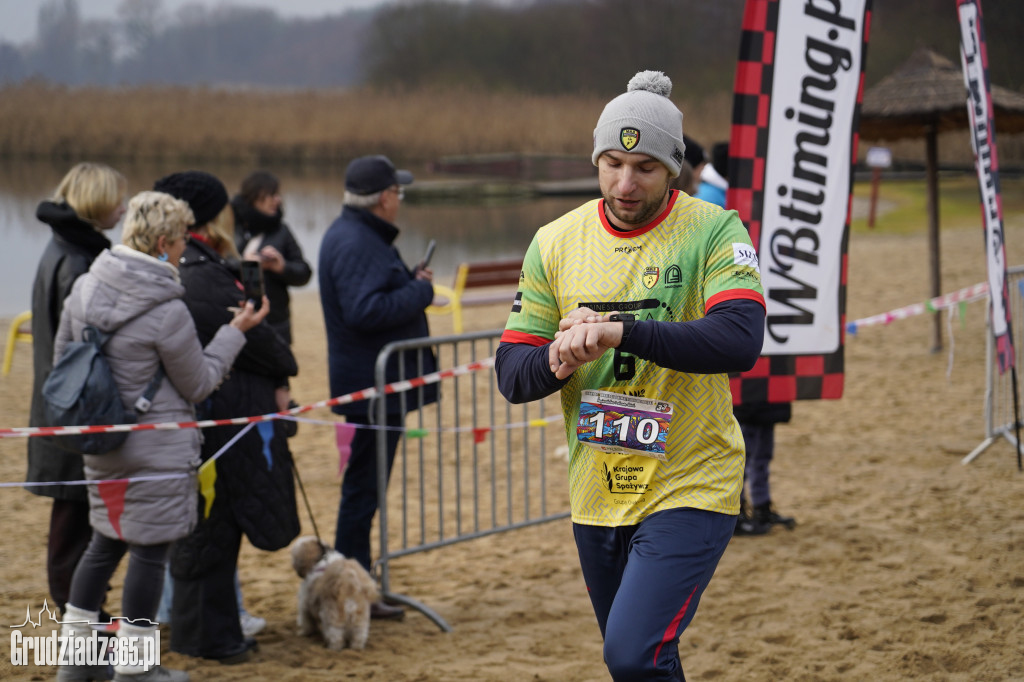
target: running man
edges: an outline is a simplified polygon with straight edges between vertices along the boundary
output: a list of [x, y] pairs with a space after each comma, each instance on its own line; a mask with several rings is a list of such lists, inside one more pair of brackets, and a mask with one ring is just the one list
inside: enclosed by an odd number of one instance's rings
[[738, 215], [669, 188], [683, 161], [682, 114], [669, 98], [672, 83], [662, 72], [644, 71], [633, 77], [626, 92], [607, 103], [594, 132], [593, 162], [598, 167], [602, 199], [591, 201], [538, 230], [526, 254], [520, 286], [496, 355], [499, 389], [512, 402], [531, 401], [560, 391], [570, 451], [570, 497], [574, 535], [585, 581], [604, 641], [604, 659], [614, 680], [684, 680], [677, 641], [691, 620], [731, 536], [738, 516], [744, 464], [744, 441], [733, 415], [728, 373], [751, 369], [762, 348], [765, 307], [755, 251]]

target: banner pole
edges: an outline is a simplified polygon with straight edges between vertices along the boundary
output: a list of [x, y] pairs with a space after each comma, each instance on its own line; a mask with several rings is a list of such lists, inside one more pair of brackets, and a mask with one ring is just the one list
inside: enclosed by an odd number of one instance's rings
[[1011, 380], [1013, 395], [1014, 419], [1014, 423], [1016, 443], [1015, 444], [1017, 457], [1018, 471], [1024, 471], [1024, 466], [1022, 466], [1022, 457], [1020, 427], [1021, 423], [1018, 390], [1018, 384], [1016, 368], [1016, 363], [1011, 368]]

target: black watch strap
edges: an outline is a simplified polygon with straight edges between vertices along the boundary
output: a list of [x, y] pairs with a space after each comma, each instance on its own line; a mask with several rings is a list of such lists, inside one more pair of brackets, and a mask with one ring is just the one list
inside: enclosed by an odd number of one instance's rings
[[629, 313], [617, 313], [609, 316], [609, 321], [620, 321], [623, 325], [622, 336], [620, 342], [620, 347], [626, 342], [632, 330], [636, 320], [636, 315]]

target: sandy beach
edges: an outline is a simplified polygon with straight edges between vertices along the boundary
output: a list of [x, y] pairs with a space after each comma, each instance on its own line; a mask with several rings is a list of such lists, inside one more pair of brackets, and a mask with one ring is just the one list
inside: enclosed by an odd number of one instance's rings
[[[733, 539], [680, 647], [687, 679], [714, 681], [1024, 681], [1024, 481], [1011, 446], [1002, 439], [967, 466], [960, 460], [984, 439], [986, 302], [976, 302], [950, 321], [943, 352], [931, 353], [932, 317], [927, 314], [864, 329], [846, 339], [846, 385], [842, 400], [796, 403], [793, 422], [779, 427], [772, 483], [777, 508], [797, 518], [795, 530]], [[394, 560], [390, 577], [394, 589], [424, 598], [455, 628], [444, 634], [423, 615], [410, 611], [403, 622], [374, 622], [366, 650], [334, 652], [294, 632], [297, 581], [285, 550], [269, 554], [245, 545], [239, 565], [247, 608], [269, 621], [253, 661], [233, 667], [184, 658], [164, 649], [163, 664], [191, 670], [193, 680], [338, 680], [506, 682], [512, 680], [574, 682], [607, 680], [599, 634], [579, 570], [569, 522], [559, 521]], [[855, 320], [926, 300], [928, 293], [927, 244], [923, 230], [913, 235], [856, 234], [850, 240], [847, 320]], [[0, 544], [0, 623], [15, 625], [46, 599], [45, 552], [50, 499], [1, 488], [4, 536]], [[322, 535], [333, 537], [339, 486], [333, 429], [305, 424], [291, 443]], [[324, 331], [316, 292], [299, 292], [294, 301], [296, 348], [301, 371], [292, 388], [300, 404], [328, 398]], [[981, 230], [956, 227], [942, 231], [943, 290], [952, 291], [986, 280]], [[31, 378], [31, 351], [20, 343], [10, 375], [0, 380], [0, 413], [4, 426], [26, 426]], [[0, 439], [0, 482], [23, 481], [25, 469], [24, 439]], [[0, 679], [53, 680], [54, 670], [11, 667], [8, 644], [3, 644]], [[1017, 217], [1007, 220], [1008, 263], [1024, 263], [1024, 221]], [[503, 326], [506, 306], [479, 308], [468, 320], [469, 331]], [[117, 614], [123, 570], [116, 577], [107, 608]], [[449, 317], [431, 318], [434, 334], [451, 333]], [[550, 441], [555, 463], [560, 428], [555, 424]]]

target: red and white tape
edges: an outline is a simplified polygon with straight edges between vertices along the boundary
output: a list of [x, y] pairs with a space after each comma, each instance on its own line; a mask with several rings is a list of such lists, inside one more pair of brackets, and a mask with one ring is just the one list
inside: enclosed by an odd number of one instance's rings
[[941, 310], [949, 308], [957, 304], [971, 302], [988, 297], [988, 283], [979, 283], [955, 292], [948, 293], [931, 299], [923, 303], [916, 303], [887, 312], [853, 321], [847, 323], [847, 333], [856, 334], [860, 327], [876, 325], [887, 325], [894, 321]]
[[458, 376], [493, 367], [494, 356], [486, 359], [472, 362], [450, 369], [431, 373], [423, 376], [388, 384], [380, 391], [373, 387], [311, 404], [299, 406], [285, 411], [248, 417], [182, 422], [54, 427], [22, 427], [0, 428], [0, 438], [68, 435], [73, 434], [153, 430], [171, 430], [229, 425], [242, 425], [297, 415], [320, 408], [362, 401], [382, 395], [396, 394]]

